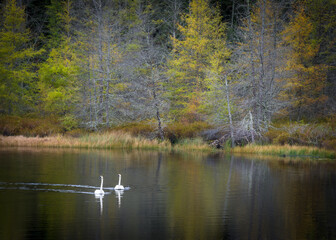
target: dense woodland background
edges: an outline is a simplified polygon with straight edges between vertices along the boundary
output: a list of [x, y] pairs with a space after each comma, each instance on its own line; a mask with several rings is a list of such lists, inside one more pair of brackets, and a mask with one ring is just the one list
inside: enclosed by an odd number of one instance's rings
[[[153, 137], [169, 137], [173, 143], [183, 132], [185, 137], [194, 137], [195, 131], [207, 140], [229, 140], [233, 144], [243, 141], [270, 140], [279, 143], [323, 143], [322, 139], [335, 139], [336, 94], [335, 47], [336, 4], [333, 0], [121, 0], [6, 0], [1, 2], [0, 61], [0, 96], [1, 132], [6, 135], [16, 134], [15, 121], [21, 127], [31, 119], [48, 119], [51, 127], [38, 133], [45, 136], [51, 133], [56, 125], [61, 127], [63, 131], [72, 131], [79, 128], [94, 131], [142, 124], [142, 130], [148, 128]], [[35, 128], [42, 127], [42, 123], [37, 121]], [[294, 137], [293, 132], [303, 135]]]

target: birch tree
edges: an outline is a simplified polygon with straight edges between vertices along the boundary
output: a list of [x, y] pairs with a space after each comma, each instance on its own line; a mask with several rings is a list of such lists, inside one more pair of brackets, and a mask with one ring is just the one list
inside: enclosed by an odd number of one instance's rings
[[87, 25], [88, 37], [85, 39], [88, 43], [86, 55], [86, 67], [88, 70], [86, 75], [89, 94], [90, 98], [86, 101], [86, 107], [90, 113], [90, 117], [86, 119], [85, 125], [91, 128], [96, 129], [103, 126], [108, 127], [118, 121], [117, 107], [119, 103], [118, 92], [124, 88], [120, 83], [120, 79], [117, 77], [119, 69], [119, 64], [122, 60], [123, 56], [120, 50], [121, 35], [120, 37], [121, 25], [118, 10], [114, 6], [113, 2], [98, 0], [92, 0], [93, 15]]
[[[245, 123], [246, 132], [251, 132], [248, 129], [260, 136], [269, 128], [272, 118], [277, 113], [285, 107], [285, 102], [281, 97], [285, 90], [284, 70], [284, 58], [280, 43], [280, 34], [282, 27], [281, 15], [282, 7], [281, 3], [273, 1], [258, 0], [256, 4], [252, 7], [249, 1], [246, 2], [246, 17], [243, 21], [240, 31], [240, 36], [243, 41], [235, 50], [234, 57], [237, 64], [238, 74], [240, 84], [236, 94], [240, 96], [241, 115], [242, 123]], [[253, 124], [247, 123], [253, 120]]]
[[138, 109], [135, 114], [142, 119], [155, 119], [157, 128], [157, 136], [162, 140], [164, 139], [163, 126], [163, 116], [167, 108], [167, 102], [163, 96], [164, 88], [166, 57], [167, 59], [167, 49], [163, 46], [157, 43], [153, 37], [160, 24], [160, 21], [156, 21], [155, 16], [157, 15], [152, 5], [150, 4], [144, 6], [141, 10], [136, 13], [140, 21], [137, 27], [139, 48], [133, 54], [133, 66], [132, 66], [135, 76], [128, 90], [134, 93], [132, 97], [136, 99], [136, 104], [135, 109]]

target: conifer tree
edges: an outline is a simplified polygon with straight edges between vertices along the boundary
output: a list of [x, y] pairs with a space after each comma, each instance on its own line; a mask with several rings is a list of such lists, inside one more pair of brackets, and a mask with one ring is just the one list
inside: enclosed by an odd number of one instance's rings
[[16, 0], [8, 0], [3, 10], [3, 21], [0, 33], [0, 91], [1, 111], [8, 114], [20, 114], [33, 109], [35, 100], [36, 84], [35, 74], [33, 70], [34, 66], [32, 59], [42, 52], [40, 51], [35, 51], [30, 45], [30, 31], [26, 27], [26, 18], [24, 8], [17, 6]]
[[64, 34], [64, 27], [62, 19], [64, 7], [64, 1], [56, 0], [51, 0], [49, 5], [47, 7], [46, 15], [48, 16], [47, 29], [48, 29], [47, 34], [47, 44], [48, 49], [51, 49], [57, 47], [61, 44], [62, 38]]
[[172, 37], [173, 47], [172, 59], [169, 63], [170, 67], [169, 71], [171, 90], [170, 96], [171, 102], [171, 117], [175, 119], [183, 117], [192, 121], [200, 118], [199, 112], [199, 108], [202, 102], [201, 97], [203, 92], [208, 90], [208, 84], [206, 81], [206, 73], [210, 63], [210, 59], [217, 47], [216, 42], [224, 40], [224, 25], [222, 24], [221, 17], [217, 9], [210, 8], [208, 0], [194, 0], [190, 2], [189, 13], [182, 16], [182, 20], [186, 25], [178, 25], [178, 29], [181, 33], [181, 39]]
[[[54, 114], [66, 118], [74, 118], [72, 114], [78, 98], [78, 89], [77, 78], [80, 70], [79, 67], [79, 61], [76, 52], [76, 46], [73, 40], [70, 32], [72, 19], [71, 14], [72, 4], [71, 0], [66, 0], [61, 2], [62, 6], [62, 11], [59, 15], [58, 22], [56, 25], [62, 25], [63, 30], [58, 38], [59, 38], [59, 42], [52, 48], [46, 61], [40, 66], [39, 73], [39, 86], [42, 102], [42, 109], [45, 114]], [[51, 42], [56, 43], [52, 40]]]
[[327, 99], [327, 96], [323, 93], [326, 86], [326, 67], [322, 64], [313, 64], [313, 60], [316, 56], [319, 50], [319, 43], [312, 38], [313, 25], [309, 18], [306, 14], [304, 9], [300, 8], [296, 13], [294, 17], [283, 32], [285, 44], [290, 46], [287, 57], [287, 65], [286, 70], [290, 73], [289, 84], [290, 91], [289, 92], [288, 97], [291, 101], [296, 115], [299, 119], [304, 116], [308, 117], [312, 112], [315, 116], [323, 111], [323, 105]]

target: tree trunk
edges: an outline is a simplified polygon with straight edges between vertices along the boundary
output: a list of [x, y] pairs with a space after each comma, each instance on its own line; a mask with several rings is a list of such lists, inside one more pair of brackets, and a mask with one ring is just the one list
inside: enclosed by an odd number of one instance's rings
[[231, 144], [231, 147], [234, 148], [235, 144], [235, 142], [233, 128], [232, 118], [231, 111], [230, 103], [229, 90], [227, 78], [227, 76], [225, 76], [226, 93], [227, 103], [228, 112], [230, 127]]
[[264, 104], [263, 97], [263, 91], [265, 76], [265, 67], [264, 50], [265, 46], [264, 46], [265, 26], [265, 21], [266, 9], [265, 11], [266, 0], [262, 0], [261, 19], [261, 23], [260, 44], [259, 48], [260, 68], [260, 73], [258, 87], [257, 109], [258, 113], [258, 120], [259, 120], [257, 128], [260, 133], [261, 129], [261, 125], [260, 120], [264, 120], [264, 116], [263, 105]]
[[162, 127], [161, 118], [160, 116], [159, 105], [156, 92], [155, 85], [154, 75], [152, 73], [152, 93], [153, 95], [155, 108], [156, 112], [156, 116], [158, 123], [158, 128], [159, 136], [162, 141], [164, 140], [164, 135]]
[[249, 109], [253, 109], [256, 113], [255, 114], [257, 117], [256, 125], [259, 126], [259, 118], [256, 110], [257, 106], [256, 101], [257, 103], [257, 94], [256, 89], [257, 89], [255, 77], [255, 71], [253, 51], [254, 47], [253, 46], [253, 32], [251, 19], [250, 6], [249, 0], [247, 0], [247, 7], [249, 34], [249, 43], [250, 59], [251, 69], [252, 89], [252, 104]]

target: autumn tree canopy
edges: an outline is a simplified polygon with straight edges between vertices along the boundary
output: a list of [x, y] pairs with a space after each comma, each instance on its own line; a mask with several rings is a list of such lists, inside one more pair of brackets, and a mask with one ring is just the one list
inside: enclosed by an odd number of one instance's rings
[[318, 1], [306, 0], [302, 1], [248, 0], [224, 1], [196, 0], [142, 1], [99, 0], [25, 1], [8, 0], [1, 3], [0, 56], [0, 84], [1, 114], [10, 115], [21, 115], [32, 114], [43, 117], [54, 116], [64, 122], [67, 129], [81, 127], [96, 130], [130, 122], [153, 121], [162, 138], [164, 125], [175, 121], [190, 123], [201, 121], [212, 125], [216, 129], [230, 129], [231, 140], [236, 137], [251, 140], [263, 136], [274, 120], [284, 119], [297, 120], [307, 120], [320, 119], [335, 114], [335, 34], [335, 2], [331, 0]]

